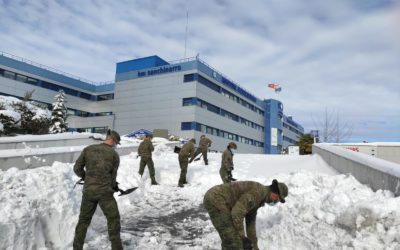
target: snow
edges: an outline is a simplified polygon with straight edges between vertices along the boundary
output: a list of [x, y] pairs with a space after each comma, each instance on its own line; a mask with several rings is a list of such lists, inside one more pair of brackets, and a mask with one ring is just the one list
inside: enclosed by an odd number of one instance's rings
[[82, 133], [66, 132], [64, 133], [53, 134], [39, 135], [19, 135], [11, 137], [10, 136], [6, 137], [0, 137], [0, 143], [20, 142], [50, 140], [56, 140], [73, 139], [88, 138], [93, 137], [99, 139], [104, 139], [104, 136], [100, 134], [96, 133]]
[[17, 121], [19, 121], [21, 118], [21, 114], [13, 110], [0, 110], [0, 114], [5, 116], [10, 117], [12, 118], [14, 122]]
[[395, 163], [391, 162], [368, 155], [355, 152], [342, 148], [335, 147], [330, 144], [319, 143], [319, 144], [314, 145], [320, 148], [341, 156], [351, 160], [368, 166], [379, 171], [395, 176], [400, 177], [400, 164]]
[[[400, 199], [395, 197], [388, 191], [373, 192], [370, 188], [361, 184], [352, 176], [339, 174], [329, 167], [318, 155], [306, 156], [240, 154], [234, 156], [235, 169], [232, 175], [240, 180], [253, 180], [269, 185], [274, 178], [286, 183], [289, 188], [289, 195], [286, 199], [286, 203], [272, 207], [267, 205], [258, 210], [257, 223], [259, 249], [400, 249]], [[137, 191], [125, 196], [116, 196], [120, 212], [122, 228], [121, 235], [125, 249], [220, 249], [220, 239], [202, 205], [203, 194], [210, 188], [221, 183], [219, 172], [221, 153], [209, 153], [209, 165], [205, 166], [201, 160], [190, 164], [187, 176], [189, 184], [182, 188], [177, 187], [180, 170], [177, 157], [166, 144], [159, 142], [153, 155], [156, 171], [156, 179], [161, 185], [151, 186], [147, 169], [142, 180], [138, 174], [139, 162], [135, 153], [122, 157], [117, 179], [122, 189], [138, 186]], [[72, 249], [72, 242], [79, 213], [82, 186], [73, 187], [78, 178], [73, 172], [73, 164], [55, 162], [50, 166], [19, 171], [16, 167], [0, 173], [0, 249]], [[107, 223], [100, 209], [97, 209], [88, 231], [85, 249], [110, 249], [107, 232]]]
[[[332, 145], [345, 146], [349, 145], [354, 146], [400, 146], [400, 142], [370, 142], [366, 143], [328, 143]], [[323, 142], [322, 144], [324, 144]]]

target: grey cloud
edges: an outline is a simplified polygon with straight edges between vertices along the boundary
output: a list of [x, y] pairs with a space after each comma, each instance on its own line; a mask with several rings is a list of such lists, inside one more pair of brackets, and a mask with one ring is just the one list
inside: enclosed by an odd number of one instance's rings
[[[388, 124], [399, 124], [396, 114], [400, 114], [400, 60], [398, 56], [400, 51], [399, 36], [395, 23], [400, 21], [400, 5], [395, 5], [394, 1], [359, 0], [355, 1], [327, 1], [312, 0], [307, 2], [288, 0], [250, 1], [143, 1], [1, 1], [0, 12], [0, 49], [60, 69], [69, 73], [96, 81], [113, 80], [116, 62], [156, 54], [167, 60], [183, 58], [186, 18], [186, 10], [189, 9], [189, 24], [187, 56], [194, 56], [199, 53], [201, 58], [239, 84], [261, 98], [274, 98], [283, 101], [286, 113], [293, 115], [294, 119], [304, 124], [306, 131], [313, 128], [312, 114], [321, 113], [326, 106], [338, 110], [343, 118], [359, 126], [364, 122], [381, 124], [379, 128], [371, 125], [361, 132], [372, 138], [396, 136], [400, 140], [396, 127]], [[270, 81], [283, 85], [283, 92], [278, 95], [266, 86]], [[382, 130], [387, 132], [382, 136]]]

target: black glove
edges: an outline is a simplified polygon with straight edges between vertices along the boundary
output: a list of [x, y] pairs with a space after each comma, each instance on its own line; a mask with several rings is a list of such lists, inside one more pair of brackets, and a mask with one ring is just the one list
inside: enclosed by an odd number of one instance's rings
[[118, 184], [120, 183], [116, 182], [115, 186], [111, 188], [115, 191], [113, 192], [118, 192], [119, 190]]
[[243, 249], [246, 250], [252, 250], [253, 248], [252, 249], [252, 244], [251, 240], [246, 237], [244, 237], [242, 241], [243, 241]]

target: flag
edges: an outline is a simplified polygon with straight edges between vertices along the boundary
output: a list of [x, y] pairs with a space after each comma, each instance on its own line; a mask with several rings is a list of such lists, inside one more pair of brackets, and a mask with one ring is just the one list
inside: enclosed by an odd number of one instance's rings
[[282, 89], [279, 84], [271, 83], [270, 84], [269, 82], [268, 87], [274, 89], [276, 93], [282, 92], [281, 91]]

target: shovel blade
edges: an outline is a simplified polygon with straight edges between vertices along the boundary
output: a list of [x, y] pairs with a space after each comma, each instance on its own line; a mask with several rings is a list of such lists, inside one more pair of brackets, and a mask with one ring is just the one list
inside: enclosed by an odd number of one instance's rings
[[120, 192], [119, 196], [126, 195], [131, 193], [137, 189], [139, 187], [133, 187], [135, 188], [131, 188], [126, 190], [119, 190]]

